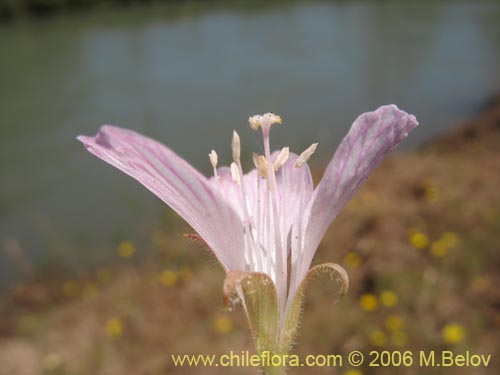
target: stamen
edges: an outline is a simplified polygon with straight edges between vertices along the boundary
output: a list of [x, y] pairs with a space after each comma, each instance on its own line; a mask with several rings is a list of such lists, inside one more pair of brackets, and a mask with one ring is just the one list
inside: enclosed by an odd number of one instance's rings
[[215, 150], [211, 150], [211, 151], [209, 154], [209, 158], [214, 171], [214, 176], [217, 180], [218, 179], [218, 175], [216, 167], [217, 167], [218, 161], [218, 156]]
[[[265, 272], [265, 266], [263, 260], [264, 256], [262, 252], [261, 239], [261, 230], [262, 232], [261, 223], [261, 178], [257, 172], [257, 200], [256, 205], [257, 203], [256, 216], [256, 256], [259, 262], [260, 271]], [[258, 155], [254, 153], [253, 156]], [[255, 156], [254, 158], [254, 164], [255, 162]]]
[[211, 150], [211, 152], [209, 154], [209, 158], [211, 163], [214, 169], [215, 167], [216, 169], [218, 162], [218, 156], [215, 150]]
[[273, 164], [274, 170], [276, 171], [284, 164], [285, 164], [288, 159], [289, 155], [289, 147], [284, 147], [280, 152], [275, 161]]
[[[294, 284], [300, 282], [297, 279], [298, 273], [302, 267], [303, 255], [303, 218], [299, 216], [298, 230], [297, 247], [296, 245], [295, 263], [292, 267], [294, 279]], [[299, 213], [304, 211], [304, 186], [303, 178], [301, 178], [299, 184]], [[295, 289], [298, 285], [294, 285]], [[293, 263], [293, 256], [292, 261]]]
[[[286, 246], [287, 242], [286, 224], [287, 218], [284, 214], [284, 210], [286, 210], [287, 204], [287, 197], [288, 177], [287, 168], [281, 168], [281, 183], [279, 195], [280, 197], [280, 225], [282, 242], [284, 245], [284, 256], [288, 257], [288, 247]], [[288, 262], [286, 262], [288, 268]], [[276, 170], [276, 165], [275, 168]]]
[[240, 187], [240, 193], [241, 203], [243, 210], [244, 222], [245, 230], [246, 250], [248, 250], [248, 256], [249, 266], [254, 264], [255, 244], [251, 230], [251, 225], [247, 199], [244, 176], [240, 160], [238, 160], [236, 164], [238, 169], [238, 175], [241, 176]]
[[300, 168], [304, 163], [306, 163], [315, 151], [317, 147], [318, 143], [314, 143], [308, 148], [300, 154], [300, 155], [297, 159], [295, 165], [296, 168]]
[[266, 156], [255, 154], [257, 153], [253, 153], [252, 155], [254, 164], [259, 174], [263, 177], [267, 177], [267, 161], [265, 157]]
[[234, 162], [238, 162], [240, 159], [241, 148], [240, 139], [238, 133], [235, 131], [233, 131], [232, 146], [232, 152], [233, 160]]
[[277, 289], [279, 292], [278, 300], [280, 301], [280, 308], [283, 308], [286, 298], [287, 263], [287, 258], [286, 254], [283, 250], [284, 246], [282, 242], [278, 206], [278, 197], [276, 179], [274, 168], [271, 159], [269, 136], [272, 123], [281, 123], [281, 118], [278, 116], [270, 114], [262, 115], [262, 119], [260, 125], [262, 129], [264, 144], [265, 155], [267, 163], [267, 175], [268, 189], [272, 200], [270, 215], [273, 218], [271, 226], [271, 234], [274, 238], [275, 250], [275, 280]]
[[233, 182], [239, 185], [241, 183], [240, 176], [237, 164], [234, 161], [231, 165], [230, 170], [231, 168], [231, 174]]

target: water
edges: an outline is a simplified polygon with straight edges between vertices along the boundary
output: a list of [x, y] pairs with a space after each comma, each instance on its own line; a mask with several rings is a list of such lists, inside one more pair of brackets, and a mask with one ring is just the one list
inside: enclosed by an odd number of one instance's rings
[[[78, 134], [94, 134], [104, 122], [132, 128], [163, 141], [203, 171], [209, 172], [208, 153], [214, 147], [228, 163], [231, 128], [239, 129], [245, 151], [260, 151], [259, 139], [245, 125], [249, 115], [271, 110], [282, 115], [286, 124], [272, 133], [275, 147], [288, 144], [297, 152], [317, 140], [321, 141], [317, 158], [329, 158], [354, 118], [360, 113], [391, 102], [417, 115], [422, 125], [405, 143], [406, 148], [416, 147], [425, 140], [451, 127], [457, 120], [474, 112], [484, 98], [500, 88], [500, 2], [287, 2], [277, 5], [236, 6], [218, 2], [216, 7], [199, 4], [161, 5], [86, 13], [38, 21], [20, 22], [0, 27], [0, 243], [3, 248], [21, 247], [35, 264], [62, 254], [68, 263], [81, 264], [105, 257], [105, 248], [123, 238], [142, 239], [158, 221], [164, 206], [135, 182], [86, 153], [74, 137]], [[18, 274], [11, 260], [0, 252], [0, 285]]]

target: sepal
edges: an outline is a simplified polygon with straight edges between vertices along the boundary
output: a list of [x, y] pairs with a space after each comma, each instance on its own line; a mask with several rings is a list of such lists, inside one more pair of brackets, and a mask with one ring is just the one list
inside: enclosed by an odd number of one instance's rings
[[291, 348], [299, 325], [304, 297], [306, 289], [310, 282], [319, 276], [327, 275], [336, 282], [337, 288], [336, 287], [335, 304], [340, 298], [346, 294], [349, 286], [349, 281], [347, 273], [340, 265], [333, 263], [324, 263], [313, 267], [309, 270], [305, 278], [303, 279], [295, 293], [295, 295], [289, 304], [283, 326], [281, 331], [280, 344], [280, 349], [288, 352]]
[[241, 271], [229, 271], [226, 276], [223, 288], [225, 305], [232, 309], [240, 301], [244, 309], [255, 343], [256, 349], [259, 354], [269, 350], [272, 353], [277, 353], [279, 334], [279, 317], [277, 293], [275, 286], [271, 278], [267, 275], [263, 273], [256, 273]]

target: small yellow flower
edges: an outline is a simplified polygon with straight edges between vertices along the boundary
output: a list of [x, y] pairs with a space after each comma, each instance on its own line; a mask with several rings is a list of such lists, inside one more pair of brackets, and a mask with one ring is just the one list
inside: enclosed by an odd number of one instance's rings
[[227, 316], [226, 315], [222, 315], [218, 317], [217, 317], [214, 322], [214, 327], [217, 332], [221, 334], [225, 334], [231, 331], [233, 327], [233, 323], [231, 319]]
[[436, 257], [443, 257], [448, 251], [450, 249], [456, 246], [458, 242], [458, 236], [451, 232], [445, 232], [438, 241], [434, 242], [431, 246], [431, 253]]
[[448, 324], [443, 328], [442, 332], [442, 336], [445, 342], [452, 344], [455, 344], [461, 342], [465, 339], [466, 334], [465, 330], [461, 325], [457, 324]]
[[359, 267], [360, 263], [361, 263], [361, 259], [360, 255], [354, 252], [348, 252], [344, 258], [344, 262], [346, 265], [348, 267], [353, 269]]
[[123, 241], [118, 245], [117, 250], [119, 256], [123, 258], [129, 258], [133, 256], [135, 252], [135, 248], [134, 244], [129, 241]]
[[160, 278], [163, 285], [167, 287], [172, 287], [176, 285], [178, 281], [179, 275], [175, 272], [171, 270], [166, 270], [164, 271], [163, 271]]
[[403, 347], [407, 344], [408, 340], [407, 334], [405, 332], [401, 331], [395, 331], [397, 332], [393, 332], [391, 336], [391, 341], [395, 347]]
[[363, 311], [370, 312], [375, 310], [378, 306], [378, 300], [377, 298], [374, 294], [368, 293], [361, 295], [359, 302], [360, 306]]
[[120, 319], [115, 317], [116, 318], [109, 319], [106, 324], [105, 329], [108, 336], [112, 338], [116, 338], [122, 335], [123, 331], [123, 325]]
[[440, 191], [437, 185], [432, 180], [428, 179], [429, 180], [424, 181], [424, 192], [426, 200], [433, 203], [439, 200], [440, 196]]
[[389, 331], [400, 331], [403, 327], [403, 322], [400, 316], [396, 315], [389, 315], [385, 320], [385, 325]]
[[79, 287], [77, 283], [74, 281], [67, 281], [69, 282], [65, 282], [62, 286], [62, 291], [65, 296], [70, 297], [75, 297], [77, 296], [79, 291]]
[[56, 353], [50, 353], [44, 357], [42, 361], [42, 365], [45, 370], [49, 372], [53, 372], [61, 368], [61, 367], [63, 363], [61, 357]]
[[343, 375], [363, 375], [363, 373], [359, 370], [355, 369], [351, 369], [343, 373]]
[[415, 231], [409, 234], [409, 243], [414, 247], [419, 250], [422, 250], [426, 248], [429, 244], [429, 240], [428, 236], [424, 233], [419, 231]]
[[385, 333], [381, 330], [373, 330], [370, 335], [370, 339], [371, 343], [375, 346], [382, 346], [386, 343], [387, 339], [387, 337]]
[[398, 297], [395, 292], [388, 290], [386, 290], [382, 292], [380, 296], [380, 300], [383, 305], [387, 307], [393, 307], [398, 304]]
[[449, 248], [448, 247], [443, 241], [439, 240], [440, 241], [433, 242], [430, 248], [432, 254], [436, 257], [441, 257], [445, 256], [448, 251]]

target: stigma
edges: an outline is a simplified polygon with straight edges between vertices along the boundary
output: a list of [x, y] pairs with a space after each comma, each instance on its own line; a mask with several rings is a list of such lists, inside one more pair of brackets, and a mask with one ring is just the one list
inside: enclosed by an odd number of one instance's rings
[[274, 124], [281, 124], [282, 122], [282, 118], [278, 115], [269, 112], [262, 115], [256, 115], [249, 117], [249, 121], [250, 127], [254, 130], [258, 131], [257, 130], [262, 127], [269, 127]]

